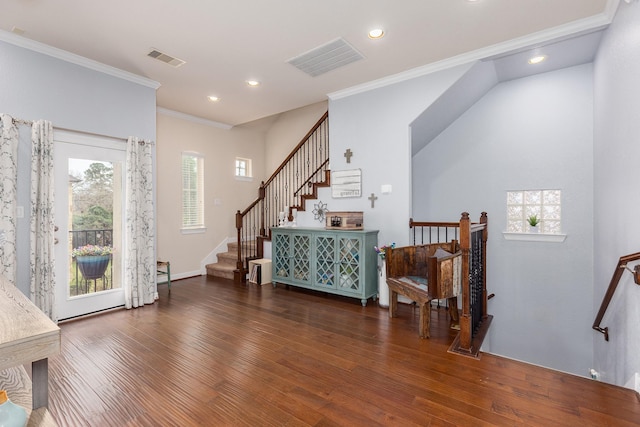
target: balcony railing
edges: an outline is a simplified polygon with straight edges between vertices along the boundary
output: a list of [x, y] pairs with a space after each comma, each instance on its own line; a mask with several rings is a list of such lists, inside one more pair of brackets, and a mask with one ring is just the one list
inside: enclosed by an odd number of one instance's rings
[[[104, 274], [101, 278], [91, 279], [84, 278], [74, 257], [71, 262], [69, 286], [70, 288], [69, 296], [78, 296], [97, 292], [113, 288], [113, 257], [110, 261]], [[70, 251], [86, 245], [113, 246], [113, 229], [97, 229], [95, 230], [78, 230], [69, 232]]]

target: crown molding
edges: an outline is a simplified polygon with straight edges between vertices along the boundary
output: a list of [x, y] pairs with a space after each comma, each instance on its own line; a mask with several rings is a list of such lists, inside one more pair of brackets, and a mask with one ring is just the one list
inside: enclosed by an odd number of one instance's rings
[[472, 62], [502, 55], [561, 38], [567, 38], [581, 34], [597, 31], [609, 25], [612, 21], [620, 0], [609, 0], [603, 12], [597, 15], [521, 37], [462, 54], [403, 72], [331, 93], [327, 95], [330, 100], [336, 100], [409, 80]]
[[47, 45], [0, 29], [0, 40], [13, 45], [40, 53], [71, 63], [96, 71], [151, 88], [156, 90], [161, 86], [159, 82], [95, 61], [70, 52]]
[[202, 118], [191, 115], [162, 107], [157, 107], [157, 113], [181, 119], [208, 126], [229, 130], [233, 128], [233, 125], [231, 125]]

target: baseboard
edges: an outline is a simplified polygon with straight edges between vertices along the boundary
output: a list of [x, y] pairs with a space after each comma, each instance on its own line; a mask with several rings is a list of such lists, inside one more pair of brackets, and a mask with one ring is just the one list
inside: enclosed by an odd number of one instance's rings
[[[203, 275], [202, 271], [196, 270], [195, 271], [187, 272], [176, 274], [172, 272], [171, 276], [171, 280], [173, 283], [173, 281], [187, 278], [199, 276], [206, 275], [206, 271]], [[167, 283], [167, 276], [163, 275], [161, 280], [157, 281], [157, 284]]]

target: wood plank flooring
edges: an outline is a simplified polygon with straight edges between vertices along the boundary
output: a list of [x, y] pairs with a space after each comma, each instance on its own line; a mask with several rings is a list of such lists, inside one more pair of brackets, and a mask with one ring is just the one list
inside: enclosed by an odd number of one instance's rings
[[62, 324], [62, 353], [50, 360], [50, 411], [61, 426], [487, 426], [623, 426], [640, 425], [640, 401], [633, 391], [486, 354], [479, 360], [446, 353], [455, 335], [448, 329], [446, 309], [431, 310], [431, 339], [422, 341], [418, 336], [418, 309], [399, 303], [398, 318], [389, 319], [387, 311], [371, 301], [363, 308], [360, 301], [280, 286], [235, 285], [231, 281], [204, 277], [173, 281], [170, 296], [165, 285], [159, 287], [160, 299], [156, 304], [133, 310], [119, 310]]

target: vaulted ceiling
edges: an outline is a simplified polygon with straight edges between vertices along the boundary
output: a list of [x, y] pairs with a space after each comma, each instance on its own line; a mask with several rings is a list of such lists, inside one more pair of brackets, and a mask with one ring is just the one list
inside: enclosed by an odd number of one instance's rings
[[[237, 125], [307, 105], [419, 74], [451, 62], [501, 56], [576, 34], [594, 31], [609, 23], [618, 0], [342, 0], [311, 1], [307, 0], [205, 0], [2, 0], [0, 19], [0, 39], [28, 47], [37, 42], [158, 82], [157, 105], [161, 107], [227, 125]], [[313, 77], [288, 62], [294, 58], [337, 40], [362, 58]], [[186, 63], [176, 67], [148, 56], [153, 49]], [[366, 33], [373, 28], [382, 28], [386, 34], [380, 39], [370, 39]], [[260, 85], [252, 88], [246, 84], [246, 80], [258, 80]], [[209, 101], [208, 96], [218, 96], [218, 101]], [[328, 54], [335, 61], [335, 51]]]

